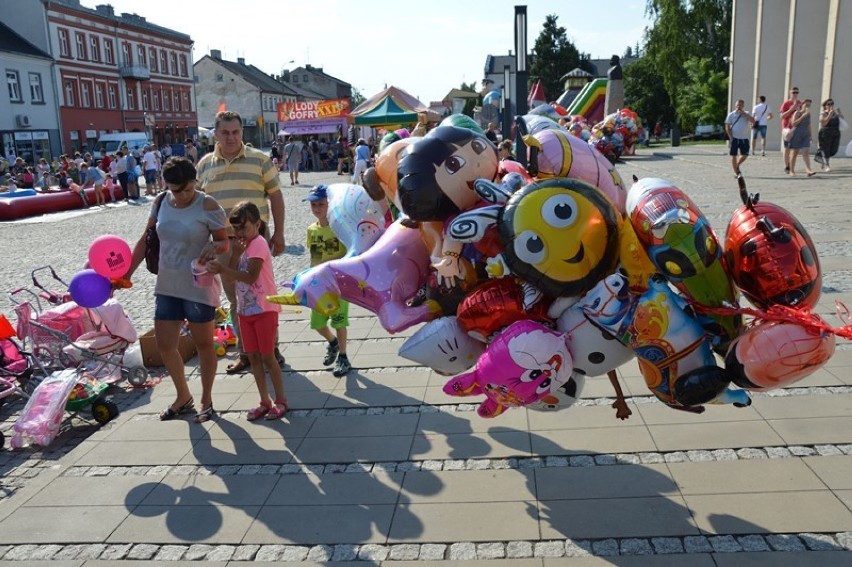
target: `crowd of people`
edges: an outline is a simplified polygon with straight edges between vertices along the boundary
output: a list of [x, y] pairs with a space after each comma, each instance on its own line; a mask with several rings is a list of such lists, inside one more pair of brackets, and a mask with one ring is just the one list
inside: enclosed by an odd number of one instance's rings
[[[791, 87], [788, 97], [779, 108], [783, 148], [784, 173], [790, 176], [798, 175], [796, 166], [800, 156], [804, 166], [805, 175], [809, 177], [817, 175], [811, 164], [811, 146], [814, 145], [812, 111], [813, 100], [809, 98], [799, 99], [799, 87]], [[749, 155], [757, 155], [757, 142], [761, 143], [760, 155], [765, 156], [768, 123], [774, 116], [765, 96], [760, 95], [751, 112], [745, 111], [743, 99], [736, 101], [734, 110], [729, 113], [725, 120], [725, 129], [729, 142], [729, 152], [735, 177], [741, 176], [740, 167]], [[832, 97], [822, 102], [817, 124], [816, 152], [814, 159], [825, 173], [831, 172], [830, 160], [837, 154], [842, 130], [848, 127], [842, 112], [835, 104]]]

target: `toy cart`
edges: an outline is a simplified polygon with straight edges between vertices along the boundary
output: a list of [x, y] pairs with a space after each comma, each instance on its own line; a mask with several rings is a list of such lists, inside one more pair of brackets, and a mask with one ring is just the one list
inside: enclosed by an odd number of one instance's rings
[[103, 425], [107, 423], [119, 415], [119, 410], [116, 403], [107, 399], [102, 396], [103, 392], [109, 388], [109, 384], [96, 380], [87, 380], [85, 381], [79, 381], [71, 393], [65, 407], [66, 411], [76, 414], [91, 405], [91, 413], [93, 418], [98, 424]]

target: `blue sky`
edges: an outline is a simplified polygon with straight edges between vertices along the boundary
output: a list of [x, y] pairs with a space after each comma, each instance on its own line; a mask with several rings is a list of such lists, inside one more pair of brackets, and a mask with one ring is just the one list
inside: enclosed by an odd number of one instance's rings
[[388, 85], [399, 86], [425, 102], [442, 99], [450, 89], [463, 83], [480, 83], [487, 54], [502, 55], [514, 50], [514, 5], [527, 5], [528, 18], [528, 47], [531, 51], [547, 15], [554, 13], [576, 47], [594, 58], [607, 58], [641, 42], [646, 25], [645, 0], [434, 0], [418, 3], [382, 0], [343, 1], [240, 0], [224, 3], [202, 0], [81, 0], [85, 7], [110, 2], [118, 12], [137, 13], [151, 22], [189, 34], [195, 42], [194, 59], [200, 59], [212, 49], [221, 49], [224, 59], [235, 60], [238, 56], [268, 73], [279, 74], [282, 68], [309, 63], [351, 84], [368, 98]]

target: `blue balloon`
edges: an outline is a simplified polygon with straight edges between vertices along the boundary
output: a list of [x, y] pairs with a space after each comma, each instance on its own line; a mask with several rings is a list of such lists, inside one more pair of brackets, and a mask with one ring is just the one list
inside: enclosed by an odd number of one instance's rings
[[111, 292], [111, 283], [109, 279], [99, 274], [94, 269], [84, 269], [77, 273], [71, 280], [69, 286], [69, 292], [72, 298], [78, 305], [88, 308], [93, 308], [101, 306], [109, 299]]
[[499, 106], [502, 96], [499, 90], [493, 90], [486, 93], [483, 97], [483, 105], [490, 104], [494, 106]]

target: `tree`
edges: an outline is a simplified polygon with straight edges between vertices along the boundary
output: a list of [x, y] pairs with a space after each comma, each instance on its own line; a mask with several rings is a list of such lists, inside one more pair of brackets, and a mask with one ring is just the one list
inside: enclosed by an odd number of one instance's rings
[[574, 44], [568, 40], [565, 28], [557, 25], [558, 15], [547, 15], [542, 30], [536, 41], [532, 51], [530, 71], [530, 81], [541, 80], [545, 95], [551, 100], [555, 100], [564, 91], [564, 84], [561, 77], [575, 68], [579, 67], [594, 74], [596, 70], [591, 64], [589, 55], [578, 51]]
[[623, 67], [624, 79], [624, 88], [625, 104], [640, 116], [646, 126], [650, 128], [658, 121], [665, 125], [673, 123], [676, 117], [668, 94], [663, 85], [661, 76], [657, 72], [650, 59], [645, 57], [627, 64]]
[[[477, 98], [472, 98], [466, 99], [465, 105], [461, 113], [471, 117], [474, 117], [474, 108], [482, 105], [482, 97], [478, 96]], [[463, 82], [460, 87], [460, 90], [473, 93], [479, 94], [474, 83], [467, 84]]]
[[715, 70], [713, 61], [707, 58], [690, 57], [684, 65], [688, 83], [682, 88], [680, 96], [681, 102], [678, 113], [679, 120], [685, 130], [690, 131], [699, 123], [720, 124], [724, 121], [727, 111], [726, 107], [727, 85], [727, 72]]
[[357, 108], [361, 104], [367, 99], [363, 95], [357, 87], [352, 87], [351, 91], [350, 100], [351, 109]]

